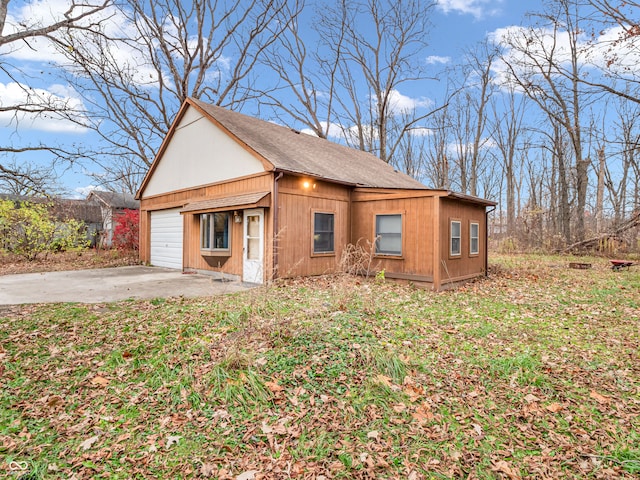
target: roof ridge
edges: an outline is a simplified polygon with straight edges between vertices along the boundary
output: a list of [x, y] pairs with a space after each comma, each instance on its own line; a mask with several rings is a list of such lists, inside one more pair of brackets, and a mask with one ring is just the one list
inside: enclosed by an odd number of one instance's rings
[[328, 139], [306, 134], [295, 129], [207, 103], [195, 98], [188, 98], [189, 102], [197, 107], [209, 117], [220, 124], [239, 140], [272, 164], [277, 169], [296, 174], [313, 176], [326, 179], [330, 181], [357, 186], [385, 188], [428, 189], [425, 185], [407, 175], [370, 153], [337, 143]]

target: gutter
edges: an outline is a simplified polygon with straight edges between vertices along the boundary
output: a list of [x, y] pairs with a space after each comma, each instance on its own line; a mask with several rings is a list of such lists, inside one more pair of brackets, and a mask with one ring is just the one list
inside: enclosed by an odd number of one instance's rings
[[495, 211], [497, 207], [494, 204], [491, 209], [485, 211], [485, 258], [484, 263], [485, 273], [485, 277], [488, 277], [488, 240], [489, 214]]
[[273, 203], [273, 253], [272, 280], [276, 278], [278, 273], [277, 269], [278, 265], [278, 246], [279, 212], [279, 205], [278, 207], [279, 196], [278, 192], [279, 180], [284, 176], [284, 172], [276, 170], [277, 174], [274, 178], [274, 186], [273, 190], [274, 194]]

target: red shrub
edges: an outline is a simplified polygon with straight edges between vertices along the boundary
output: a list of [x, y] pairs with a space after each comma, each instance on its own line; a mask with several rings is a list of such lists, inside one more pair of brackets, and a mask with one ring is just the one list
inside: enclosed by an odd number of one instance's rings
[[113, 246], [121, 250], [138, 250], [139, 238], [139, 210], [126, 209], [114, 218], [115, 226], [113, 237]]

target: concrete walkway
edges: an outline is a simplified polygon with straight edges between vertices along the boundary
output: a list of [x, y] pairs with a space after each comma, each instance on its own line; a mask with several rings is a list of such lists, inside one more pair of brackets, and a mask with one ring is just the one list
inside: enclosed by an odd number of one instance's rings
[[183, 296], [188, 297], [208, 296], [245, 290], [251, 287], [240, 282], [223, 282], [207, 275], [185, 274], [179, 271], [157, 267], [129, 266], [125, 267], [85, 270], [20, 274], [0, 276], [0, 305], [65, 302], [96, 303], [118, 301], [131, 298], [140, 299], [162, 298]]

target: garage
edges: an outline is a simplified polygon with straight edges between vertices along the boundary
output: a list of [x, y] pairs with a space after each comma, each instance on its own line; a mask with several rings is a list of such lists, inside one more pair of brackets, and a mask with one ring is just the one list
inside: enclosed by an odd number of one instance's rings
[[151, 212], [150, 241], [150, 257], [151, 265], [181, 270], [183, 267], [183, 219], [179, 208]]

